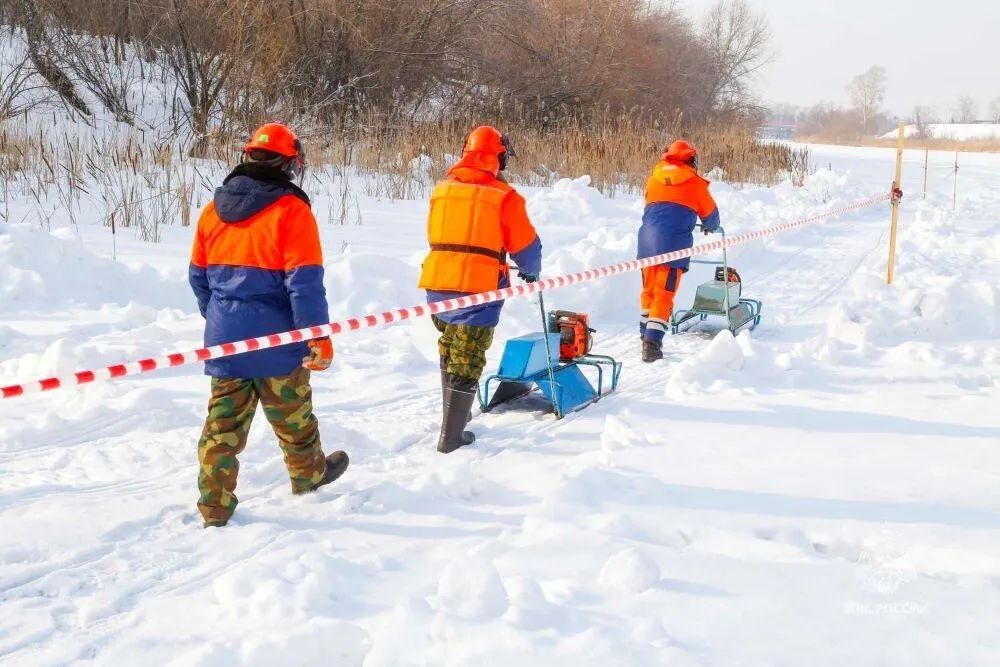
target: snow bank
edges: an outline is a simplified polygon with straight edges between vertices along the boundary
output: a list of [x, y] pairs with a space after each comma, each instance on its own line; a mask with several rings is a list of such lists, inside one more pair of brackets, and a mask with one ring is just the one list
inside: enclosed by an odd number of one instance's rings
[[112, 303], [122, 305], [141, 303], [141, 308], [183, 308], [191, 310], [192, 302], [186, 284], [182, 285], [149, 266], [130, 266], [95, 255], [83, 246], [80, 238], [64, 229], [51, 233], [23, 224], [0, 224], [0, 306], [8, 316], [19, 310], [57, 311], [76, 305], [99, 307]]
[[767, 348], [753, 342], [750, 332], [744, 331], [734, 337], [730, 331], [722, 330], [715, 335], [709, 344], [678, 364], [667, 381], [664, 389], [666, 397], [677, 400], [688, 396], [709, 393], [755, 393], [762, 380], [778, 369], [772, 356], [762, 350]]
[[902, 220], [898, 249], [896, 275], [893, 285], [886, 285], [884, 261], [878, 267], [879, 271], [861, 270], [850, 279], [851, 296], [841, 303], [828, 322], [827, 333], [832, 338], [864, 349], [870, 345], [891, 347], [903, 343], [921, 342], [943, 345], [1000, 338], [1000, 287], [992, 279], [988, 265], [998, 260], [996, 239], [979, 237], [960, 231], [956, 219], [939, 210], [930, 213], [918, 208], [912, 221]]
[[489, 561], [477, 556], [466, 556], [447, 565], [442, 573], [435, 602], [441, 610], [468, 620], [491, 620], [502, 616], [508, 608], [507, 594], [498, 571]]
[[[927, 125], [930, 135], [935, 139], [949, 139], [962, 141], [983, 140], [993, 140], [1000, 139], [1000, 124], [988, 123], [975, 123], [971, 124], [953, 123], [933, 123]], [[910, 137], [916, 136], [919, 130], [915, 124], [908, 124], [905, 129], [905, 136]], [[881, 135], [882, 139], [896, 139], [898, 135], [898, 129]]]
[[424, 301], [424, 293], [417, 289], [416, 268], [403, 260], [382, 254], [359, 252], [348, 245], [342, 252], [326, 257], [324, 284], [326, 289], [331, 319], [337, 319], [352, 316], [382, 312], [396, 307], [413, 305]]

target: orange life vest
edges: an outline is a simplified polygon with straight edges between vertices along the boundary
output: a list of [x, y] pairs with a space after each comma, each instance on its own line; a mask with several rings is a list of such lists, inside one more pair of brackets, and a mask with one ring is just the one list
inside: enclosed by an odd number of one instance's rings
[[510, 185], [496, 177], [495, 167], [490, 169], [476, 163], [473, 156], [467, 155], [449, 171], [449, 178], [438, 184], [432, 192], [427, 227], [427, 233], [430, 250], [424, 262], [418, 287], [425, 290], [477, 293], [496, 289], [501, 275], [508, 271], [507, 252], [516, 253], [530, 245], [536, 238], [536, 232], [528, 219], [524, 200]]

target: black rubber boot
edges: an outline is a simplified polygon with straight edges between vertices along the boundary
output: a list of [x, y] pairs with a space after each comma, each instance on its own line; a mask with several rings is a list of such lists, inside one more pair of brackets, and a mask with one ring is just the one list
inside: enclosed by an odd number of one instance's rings
[[472, 404], [476, 396], [477, 381], [448, 374], [445, 379], [442, 426], [437, 448], [439, 452], [450, 453], [461, 447], [472, 444], [475, 440], [474, 434], [464, 430], [470, 418]]
[[[449, 377], [447, 371], [442, 368], [441, 373], [442, 406], [442, 413], [444, 413], [447, 392], [448, 378]], [[467, 415], [466, 424], [470, 422], [472, 417], [471, 404]], [[463, 432], [463, 437], [474, 439], [474, 435], [470, 432]]]
[[642, 361], [648, 363], [654, 362], [663, 358], [662, 347], [662, 341], [657, 341], [644, 338], [642, 345]]

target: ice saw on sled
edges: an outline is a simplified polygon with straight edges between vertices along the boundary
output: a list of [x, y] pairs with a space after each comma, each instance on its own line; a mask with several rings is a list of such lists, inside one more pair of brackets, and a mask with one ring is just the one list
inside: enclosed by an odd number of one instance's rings
[[[762, 304], [759, 300], [742, 297], [742, 281], [736, 270], [729, 266], [726, 247], [723, 245], [721, 261], [691, 259], [691, 263], [712, 265], [716, 266], [714, 280], [700, 284], [697, 288], [693, 304], [690, 309], [674, 311], [670, 320], [672, 335], [688, 329], [695, 321], [704, 321], [710, 316], [719, 316], [725, 318], [726, 326], [734, 335], [743, 330], [753, 330], [760, 323]], [[725, 231], [720, 227], [719, 230], [725, 242]]]
[[[482, 412], [488, 412], [502, 404], [509, 403], [530, 393], [536, 386], [551, 406], [557, 418], [586, 407], [617, 388], [622, 365], [609, 356], [592, 354], [594, 328], [589, 327], [589, 317], [585, 314], [559, 310], [546, 314], [541, 292], [539, 302], [544, 330], [507, 340], [497, 373], [486, 378], [479, 395]], [[596, 369], [596, 388], [581, 369], [585, 367]], [[494, 392], [490, 395], [491, 385], [498, 381]], [[605, 372], [610, 375], [606, 382]]]

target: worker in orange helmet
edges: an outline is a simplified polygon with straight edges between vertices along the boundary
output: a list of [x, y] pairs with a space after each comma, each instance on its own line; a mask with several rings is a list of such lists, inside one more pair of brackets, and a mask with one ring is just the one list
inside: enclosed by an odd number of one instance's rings
[[[535, 282], [541, 269], [541, 242], [527, 214], [525, 200], [501, 175], [510, 156], [517, 156], [507, 137], [493, 126], [479, 126], [467, 136], [461, 159], [448, 170], [445, 180], [437, 184], [431, 195], [427, 231], [430, 249], [423, 264], [418, 286], [426, 291], [428, 303], [508, 287], [510, 282], [507, 254], [516, 263], [521, 278], [527, 282]], [[503, 304], [498, 301], [432, 316], [432, 321], [440, 334], [439, 347], [442, 394], [442, 422], [437, 449], [444, 454], [475, 442], [474, 433], [464, 430], [471, 417], [471, 409]]]
[[[667, 147], [648, 178], [645, 190], [645, 207], [641, 226], [638, 233], [638, 258], [643, 259], [692, 247], [694, 230], [700, 218], [705, 235], [713, 233], [720, 227], [719, 210], [709, 190], [710, 182], [698, 173], [698, 152], [688, 141], [678, 140]], [[680, 284], [681, 276], [689, 270], [690, 258], [684, 258], [642, 270], [642, 291], [640, 301], [640, 331], [642, 339], [642, 360], [647, 363], [662, 359], [662, 344], [673, 310], [675, 296]]]
[[[300, 140], [287, 126], [271, 122], [256, 130], [243, 150], [239, 165], [227, 176], [199, 217], [191, 255], [189, 279], [205, 323], [204, 343], [210, 346], [329, 323], [328, 308], [323, 281], [324, 271], [318, 228], [309, 197], [293, 181], [302, 175], [306, 160]], [[331, 340], [327, 337], [206, 361], [205, 371], [211, 378], [211, 397], [198, 451], [200, 465], [198, 506], [206, 527], [226, 525], [236, 509], [238, 462], [259, 402], [278, 440], [295, 495], [306, 493], [337, 480], [348, 468], [348, 456], [342, 450], [323, 456], [317, 418], [312, 411], [310, 372], [328, 369], [335, 354]]]

